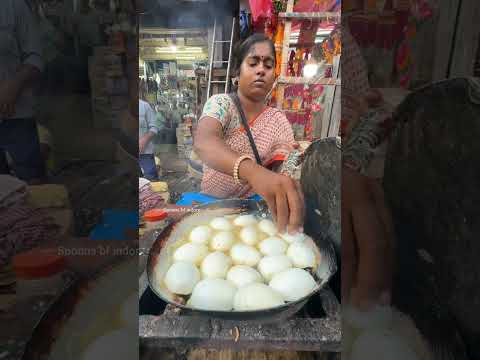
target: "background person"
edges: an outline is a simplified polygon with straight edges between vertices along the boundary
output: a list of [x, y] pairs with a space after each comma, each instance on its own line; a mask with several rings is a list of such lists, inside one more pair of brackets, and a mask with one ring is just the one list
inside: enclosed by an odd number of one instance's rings
[[[5, 0], [0, 2], [0, 143], [0, 173], [9, 174], [12, 170], [18, 178], [30, 182], [38, 182], [43, 178], [45, 169], [40, 147], [35, 118], [35, 110], [34, 85], [39, 78], [44, 66], [44, 62], [41, 55], [43, 50], [40, 41], [37, 20], [30, 8], [23, 0]], [[9, 166], [6, 153], [11, 157], [13, 163]]]

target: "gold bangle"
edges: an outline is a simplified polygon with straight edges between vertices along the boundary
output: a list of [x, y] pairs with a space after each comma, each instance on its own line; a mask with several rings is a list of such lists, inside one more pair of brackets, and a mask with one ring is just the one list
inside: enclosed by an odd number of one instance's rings
[[234, 181], [236, 184], [243, 185], [243, 184], [239, 178], [239, 167], [242, 161], [249, 159], [253, 161], [252, 157], [248, 155], [241, 155], [236, 161], [234, 165], [233, 171], [233, 175]]

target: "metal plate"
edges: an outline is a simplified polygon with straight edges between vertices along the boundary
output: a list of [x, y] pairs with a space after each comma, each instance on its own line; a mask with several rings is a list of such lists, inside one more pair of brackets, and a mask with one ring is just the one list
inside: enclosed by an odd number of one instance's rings
[[183, 304], [177, 296], [172, 293], [164, 286], [163, 281], [157, 281], [157, 277], [162, 280], [172, 263], [172, 246], [193, 226], [203, 224], [217, 216], [242, 213], [247, 213], [266, 218], [270, 217], [265, 204], [250, 200], [230, 199], [216, 202], [194, 208], [192, 214], [187, 215], [181, 220], [168, 226], [157, 238], [150, 251], [147, 262], [147, 273], [149, 285], [153, 292], [164, 301], [182, 309], [184, 314], [198, 315], [224, 319], [239, 320], [249, 320], [259, 322], [278, 321], [292, 316], [302, 308], [311, 296], [315, 294], [323, 288], [337, 269], [335, 253], [332, 245], [324, 242], [320, 245], [310, 238], [305, 240], [315, 253], [317, 257], [319, 266], [313, 271], [318, 285], [310, 294], [294, 302], [290, 302], [283, 305], [268, 309], [253, 311], [209, 311], [191, 308]]

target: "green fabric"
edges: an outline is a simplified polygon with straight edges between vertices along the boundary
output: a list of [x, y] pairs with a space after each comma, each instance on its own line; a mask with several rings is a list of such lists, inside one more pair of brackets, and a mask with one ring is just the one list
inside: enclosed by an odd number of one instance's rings
[[156, 111], [156, 124], [160, 130], [166, 127], [166, 119], [162, 112], [158, 111], [157, 113]]

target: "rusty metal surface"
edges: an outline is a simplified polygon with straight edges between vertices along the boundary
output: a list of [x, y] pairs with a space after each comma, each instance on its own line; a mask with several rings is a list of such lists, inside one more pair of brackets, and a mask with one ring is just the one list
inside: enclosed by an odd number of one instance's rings
[[179, 316], [173, 315], [161, 316], [142, 316], [139, 323], [140, 345], [149, 348], [163, 348], [167, 347], [184, 348], [202, 347], [209, 348], [228, 348], [234, 350], [254, 349], [263, 350], [283, 350], [337, 352], [341, 351], [341, 333], [340, 320], [336, 318], [312, 319], [296, 318], [274, 324], [260, 325], [255, 325], [245, 321], [219, 320], [202, 317]]

